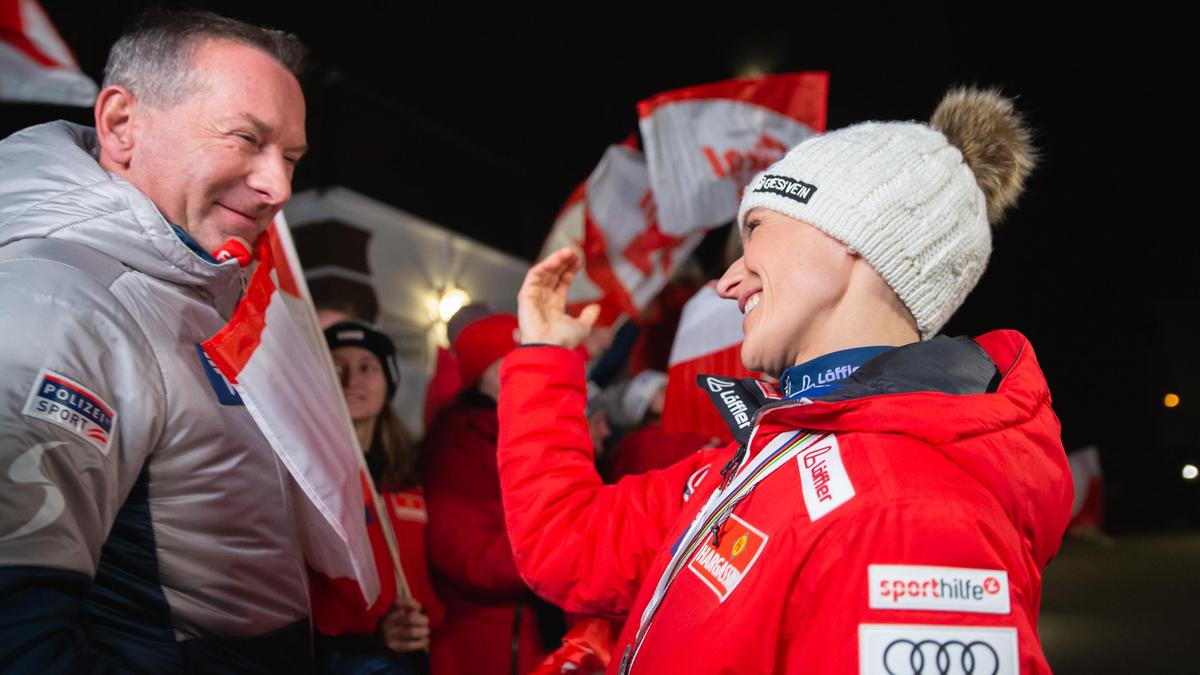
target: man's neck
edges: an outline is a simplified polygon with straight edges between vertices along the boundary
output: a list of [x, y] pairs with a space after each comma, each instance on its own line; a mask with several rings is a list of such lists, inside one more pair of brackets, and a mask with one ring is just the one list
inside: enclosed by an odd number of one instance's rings
[[207, 262], [218, 265], [218, 261], [193, 238], [188, 232], [178, 225], [171, 223], [172, 229], [182, 242], [193, 252]]

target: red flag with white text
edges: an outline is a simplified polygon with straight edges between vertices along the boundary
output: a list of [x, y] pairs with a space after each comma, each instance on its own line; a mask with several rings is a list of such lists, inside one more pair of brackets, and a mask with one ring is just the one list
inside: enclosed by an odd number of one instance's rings
[[752, 178], [800, 142], [825, 130], [829, 75], [825, 72], [803, 72], [724, 81], [669, 91], [638, 103], [638, 111], [652, 189], [657, 201], [659, 225], [666, 235], [685, 236], [735, 219], [742, 191]]
[[814, 72], [725, 81], [666, 92], [638, 104], [645, 156], [632, 141], [609, 147], [592, 175], [572, 193], [555, 222], [543, 248], [541, 258], [565, 246], [574, 247], [584, 258], [584, 272], [577, 276], [567, 296], [571, 309], [576, 311], [592, 301], [602, 306], [597, 326], [611, 326], [620, 316], [635, 317], [661, 290], [680, 263], [697, 247], [707, 229], [734, 219], [742, 190], [756, 173], [784, 155], [789, 148], [825, 128], [828, 73]]
[[575, 190], [560, 213], [543, 248], [541, 258], [565, 246], [579, 250], [585, 266], [569, 290], [568, 300], [573, 310], [594, 302], [602, 307], [597, 326], [610, 326], [620, 316], [635, 317], [660, 291], [680, 261], [686, 258], [704, 237], [701, 232], [685, 237], [669, 237], [659, 229], [655, 201], [650, 189], [646, 163], [640, 152], [629, 144], [610, 146], [589, 178]]

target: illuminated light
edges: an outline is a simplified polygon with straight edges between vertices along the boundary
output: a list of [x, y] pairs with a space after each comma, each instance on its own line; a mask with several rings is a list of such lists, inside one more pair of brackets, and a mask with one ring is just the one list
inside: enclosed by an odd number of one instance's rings
[[1173, 393], [1169, 393], [1164, 396], [1164, 406], [1168, 408], [1173, 408], [1177, 407], [1180, 403], [1180, 397]]
[[1187, 464], [1182, 468], [1182, 477], [1186, 480], [1195, 480], [1200, 474], [1200, 470], [1195, 465]]
[[736, 77], [741, 78], [754, 78], [766, 76], [770, 73], [770, 68], [767, 64], [762, 62], [750, 61], [742, 65], [736, 72]]
[[448, 322], [453, 315], [463, 307], [471, 302], [471, 298], [467, 292], [461, 289], [455, 288], [450, 288], [445, 291], [438, 302], [438, 316], [443, 323]]

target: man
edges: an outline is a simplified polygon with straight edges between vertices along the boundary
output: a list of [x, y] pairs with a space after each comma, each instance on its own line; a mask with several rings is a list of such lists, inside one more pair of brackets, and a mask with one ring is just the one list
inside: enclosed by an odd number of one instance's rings
[[304, 48], [294, 36], [203, 13], [154, 13], [145, 16], [112, 47], [92, 129], [58, 122], [25, 129], [0, 143], [0, 547], [0, 671], [134, 670], [141, 672], [307, 672], [311, 664], [305, 571], [294, 528], [287, 475], [237, 395], [198, 348], [226, 322], [242, 290], [245, 255], [291, 195], [292, 171], [306, 148], [304, 99], [297, 79]]
[[722, 297], [737, 300], [744, 315], [742, 358], [747, 369], [779, 375], [785, 399], [771, 403], [756, 384], [717, 377], [700, 378], [734, 431], [734, 447], [702, 452], [669, 468], [602, 486], [592, 467], [583, 410], [582, 366], [570, 351], [596, 315], [594, 306], [575, 319], [564, 313], [566, 291], [580, 263], [569, 249], [553, 255], [531, 270], [519, 295], [520, 328], [526, 346], [508, 355], [501, 369], [499, 468], [508, 528], [518, 569], [534, 590], [569, 610], [629, 616], [614, 651], [610, 673], [1048, 673], [1036, 632], [1041, 572], [1057, 550], [1070, 511], [1071, 483], [1047, 387], [1028, 342], [1014, 331], [997, 331], [972, 340], [937, 333], [978, 281], [991, 251], [990, 226], [1016, 198], [1033, 161], [1028, 132], [1009, 102], [993, 92], [959, 91], [944, 99], [931, 124], [869, 122], [805, 141], [747, 187], [737, 218], [745, 251], [717, 285]]

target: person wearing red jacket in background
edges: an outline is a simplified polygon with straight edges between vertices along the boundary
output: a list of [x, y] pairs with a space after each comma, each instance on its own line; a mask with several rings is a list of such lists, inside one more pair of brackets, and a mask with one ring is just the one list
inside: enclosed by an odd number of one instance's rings
[[687, 432], [669, 433], [664, 431], [661, 421], [664, 405], [667, 376], [659, 371], [643, 370], [629, 380], [606, 391], [600, 395], [609, 422], [624, 430], [624, 434], [612, 449], [601, 459], [601, 473], [607, 483], [613, 483], [622, 477], [667, 467], [702, 449], [716, 447], [721, 444], [719, 440], [701, 433]]
[[375, 519], [378, 512], [364, 482], [368, 531], [381, 583], [380, 598], [364, 612], [340, 606], [316, 579], [312, 587], [317, 627], [325, 631], [330, 624], [338, 624], [338, 636], [321, 641], [323, 670], [332, 673], [419, 673], [427, 671], [424, 652], [430, 649], [430, 634], [440, 629], [445, 611], [433, 591], [425, 548], [426, 511], [416, 469], [418, 452], [401, 420], [389, 404], [400, 382], [392, 339], [370, 325], [356, 320], [341, 320], [327, 326], [324, 332], [358, 439], [392, 528], [400, 563], [410, 594], [396, 588], [393, 559], [384, 532]]
[[[516, 317], [510, 314], [492, 314], [480, 305], [465, 307], [452, 318], [449, 330], [465, 388], [454, 403], [441, 411], [425, 439], [425, 488], [429, 517], [428, 544], [436, 591], [446, 604], [446, 626], [435, 639], [431, 671], [437, 675], [476, 675], [526, 673], [548, 655], [539, 628], [539, 613], [544, 618], [548, 609], [528, 588], [516, 569], [505, 529], [496, 464], [498, 373], [500, 360], [518, 344]], [[561, 635], [547, 636], [556, 644]]]
[[749, 183], [737, 219], [745, 251], [719, 282], [720, 295], [737, 301], [744, 314], [742, 359], [749, 370], [779, 374], [785, 398], [769, 403], [753, 381], [699, 377], [736, 433], [733, 446], [701, 452], [666, 469], [603, 485], [594, 468], [584, 418], [583, 364], [569, 349], [585, 335], [599, 308], [586, 307], [577, 319], [565, 314], [565, 294], [581, 263], [573, 250], [561, 250], [530, 269], [517, 300], [524, 346], [507, 356], [501, 368], [499, 472], [516, 565], [534, 590], [569, 611], [629, 615], [608, 666], [614, 673], [1049, 673], [1036, 633], [1042, 571], [1057, 551], [1070, 513], [1072, 485], [1047, 387], [1028, 340], [1014, 331], [998, 331], [973, 339], [937, 335], [980, 278], [992, 248], [990, 226], [1017, 197], [1033, 161], [1030, 133], [1008, 100], [991, 91], [959, 90], [945, 97], [930, 123], [863, 123], [805, 141]]

